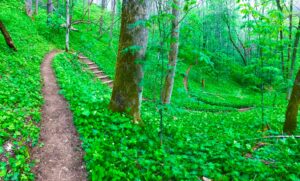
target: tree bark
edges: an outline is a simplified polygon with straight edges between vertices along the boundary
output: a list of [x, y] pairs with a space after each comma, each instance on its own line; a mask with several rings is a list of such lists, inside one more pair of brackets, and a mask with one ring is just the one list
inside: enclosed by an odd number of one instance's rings
[[70, 4], [69, 0], [66, 0], [66, 52], [70, 51], [69, 50], [69, 42], [70, 26]]
[[[300, 17], [299, 20], [297, 29], [297, 33], [296, 33], [294, 42], [292, 55], [291, 62], [291, 67], [289, 73], [289, 80], [292, 80], [294, 72], [296, 59], [297, 57], [298, 48], [300, 37]], [[292, 88], [289, 87], [288, 90], [288, 97], [287, 95], [288, 100], [290, 99], [291, 95]]]
[[53, 5], [53, 1], [52, 0], [48, 0], [47, 3], [47, 13], [48, 15], [52, 13], [54, 8]]
[[26, 14], [31, 17], [32, 15], [32, 0], [26, 0], [25, 3], [26, 10]]
[[14, 44], [9, 34], [9, 33], [1, 20], [0, 21], [0, 29], [5, 39], [7, 45], [15, 51], [17, 51], [17, 49]]
[[107, 0], [102, 0], [102, 8], [106, 9], [107, 7]]
[[104, 12], [106, 8], [106, 0], [102, 0], [102, 2], [101, 7], [102, 11], [100, 19], [99, 30], [99, 34], [102, 35], [103, 31], [104, 17]]
[[[235, 49], [237, 51], [241, 58], [245, 66], [247, 66], [247, 55], [245, 54], [244, 55], [241, 49], [240, 49], [233, 38], [231, 29], [229, 19], [226, 19], [226, 16], [225, 19], [224, 18], [227, 27], [228, 29], [228, 33], [230, 41]], [[240, 43], [242, 46], [244, 45], [240, 42]], [[244, 47], [242, 48], [245, 50]], [[245, 51], [243, 52], [245, 53]]]
[[147, 47], [148, 37], [148, 31], [145, 25], [141, 24], [136, 26], [132, 26], [135, 22], [140, 21], [146, 21], [149, 15], [148, 12], [149, 5], [149, 1], [131, 0], [123, 0], [122, 9], [122, 15], [120, 37], [115, 77], [112, 95], [109, 107], [112, 111], [117, 112], [126, 112], [133, 116], [135, 123], [142, 123], [140, 115], [140, 111], [142, 99], [142, 95], [143, 89], [142, 81], [144, 76], [143, 65], [145, 61], [145, 55]]
[[300, 98], [300, 69], [299, 69], [295, 80], [293, 89], [292, 93], [287, 109], [286, 113], [286, 117], [283, 130], [285, 133], [292, 134], [292, 132], [296, 130], [297, 126], [298, 106], [299, 108]]
[[92, 1], [90, 0], [88, 0], [88, 20], [90, 23], [90, 7], [92, 3]]
[[51, 13], [52, 15], [53, 9], [54, 9], [52, 0], [47, 0], [47, 25], [49, 23], [50, 15]]
[[110, 34], [110, 45], [112, 42], [113, 37], [114, 23], [115, 11], [116, 7], [115, 9], [116, 5], [116, 0], [111, 0], [111, 19]]
[[[289, 20], [289, 37], [288, 52], [287, 64], [288, 66], [291, 59], [291, 55], [292, 43], [291, 44], [292, 40], [293, 32], [292, 33], [293, 25], [293, 0], [290, 0], [290, 5]], [[286, 66], [286, 77], [288, 77], [289, 68], [290, 67]]]
[[178, 52], [179, 42], [179, 33], [180, 29], [179, 28], [180, 8], [180, 0], [173, 0], [173, 5], [172, 12], [173, 18], [172, 22], [171, 43], [171, 48], [169, 54], [169, 58], [168, 69], [167, 74], [165, 79], [165, 83], [162, 94], [162, 102], [165, 104], [170, 104], [174, 85], [174, 81], [176, 70]]
[[35, 14], [38, 15], [39, 1], [40, 0], [35, 0]]
[[[284, 54], [284, 50], [283, 41], [284, 37], [283, 30], [281, 30], [279, 31], [280, 43], [280, 48], [281, 60], [282, 72], [284, 78], [285, 76], [285, 69]], [[276, 4], [278, 9], [282, 14], [283, 12], [283, 8], [282, 8], [280, 0], [276, 0]], [[283, 22], [281, 22], [281, 26], [283, 26]], [[281, 21], [283, 21], [282, 19]]]

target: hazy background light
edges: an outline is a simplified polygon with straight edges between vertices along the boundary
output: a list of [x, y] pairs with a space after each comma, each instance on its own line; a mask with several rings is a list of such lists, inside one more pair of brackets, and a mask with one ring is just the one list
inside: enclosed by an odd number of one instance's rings
[[294, 11], [295, 15], [300, 16], [300, 0], [295, 0], [294, 3]]

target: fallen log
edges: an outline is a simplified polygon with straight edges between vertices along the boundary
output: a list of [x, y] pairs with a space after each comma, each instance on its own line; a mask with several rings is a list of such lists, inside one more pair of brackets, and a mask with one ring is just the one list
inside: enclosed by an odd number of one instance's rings
[[17, 49], [14, 44], [9, 34], [9, 33], [5, 27], [2, 21], [0, 19], [0, 29], [3, 35], [8, 46], [14, 50], [15, 51], [17, 51]]

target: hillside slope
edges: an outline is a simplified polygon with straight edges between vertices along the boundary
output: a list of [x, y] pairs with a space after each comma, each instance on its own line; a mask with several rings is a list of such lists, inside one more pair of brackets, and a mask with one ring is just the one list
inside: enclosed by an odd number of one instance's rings
[[[143, 103], [142, 113], [145, 124], [144, 128], [131, 124], [130, 118], [125, 115], [112, 113], [107, 108], [110, 99], [111, 89], [103, 85], [91, 74], [83, 70], [84, 65], [79, 62], [76, 55], [65, 53], [56, 57], [53, 66], [63, 95], [69, 103], [74, 116], [74, 123], [79, 133], [85, 155], [85, 159], [90, 179], [98, 180], [103, 179], [109, 180], [113, 179], [130, 180], [137, 178], [141, 180], [197, 180], [205, 177], [217, 180], [263, 180], [267, 178], [271, 180], [295, 180], [299, 178], [300, 160], [299, 156], [300, 148], [298, 142], [295, 138], [282, 139], [264, 139], [269, 135], [280, 135], [284, 118], [285, 102], [283, 98], [274, 98], [273, 94], [266, 94], [265, 120], [262, 120], [260, 93], [245, 89], [230, 79], [218, 79], [205, 74], [198, 74], [199, 67], [192, 71], [190, 80], [191, 92], [195, 96], [191, 97], [185, 92], [183, 84], [183, 77], [189, 65], [181, 61], [178, 66], [172, 106], [162, 108], [159, 102], [160, 88], [159, 82], [164, 79], [163, 75], [160, 71], [160, 64], [155, 57], [157, 53], [152, 49], [148, 53], [148, 60], [149, 64], [146, 68], [145, 85], [145, 96], [149, 99]], [[46, 24], [46, 13], [44, 9], [40, 9], [39, 14], [32, 19], [26, 16], [23, 7], [23, 2], [13, 0], [8, 2], [0, 1], [0, 18], [6, 25], [19, 51], [15, 53], [7, 47], [2, 36], [0, 36], [0, 169], [0, 180], [34, 180], [34, 175], [30, 172], [33, 165], [30, 155], [31, 147], [44, 145], [38, 142], [39, 136], [39, 122], [41, 118], [40, 110], [43, 103], [41, 89], [42, 85], [40, 73], [40, 65], [45, 54], [54, 48], [64, 49], [64, 29], [60, 27], [64, 20], [60, 14], [56, 14], [49, 25]], [[71, 32], [71, 54], [80, 52], [87, 56], [109, 75], [113, 78], [118, 43], [118, 25], [116, 25], [111, 47], [109, 35], [99, 36], [97, 24], [79, 24], [73, 26], [79, 30]], [[99, 15], [99, 8], [93, 5], [90, 17], [97, 22]], [[237, 112], [236, 107], [242, 105], [252, 106], [256, 108], [246, 112]], [[82, 7], [77, 5], [74, 11], [74, 20], [81, 19]], [[203, 91], [199, 83], [199, 75], [206, 77], [207, 87]], [[267, 121], [272, 129], [264, 132], [262, 126]], [[162, 109], [163, 132], [161, 132], [161, 120], [160, 109]], [[161, 146], [160, 134], [164, 140]], [[109, 22], [109, 13], [105, 19]]]

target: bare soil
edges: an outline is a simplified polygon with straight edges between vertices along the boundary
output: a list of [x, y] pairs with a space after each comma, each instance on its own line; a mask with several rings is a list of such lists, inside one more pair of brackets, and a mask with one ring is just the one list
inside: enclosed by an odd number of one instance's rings
[[41, 67], [41, 73], [44, 82], [43, 89], [43, 94], [45, 103], [42, 109], [42, 116], [40, 138], [40, 143], [45, 145], [41, 147], [35, 147], [32, 152], [32, 158], [38, 161], [33, 171], [36, 175], [36, 180], [47, 181], [85, 181], [87, 176], [83, 160], [83, 152], [81, 148], [81, 143], [73, 123], [73, 117], [68, 104], [62, 96], [58, 94], [59, 88], [56, 82], [55, 76], [51, 66], [52, 59], [59, 51], [55, 50], [47, 54]]

